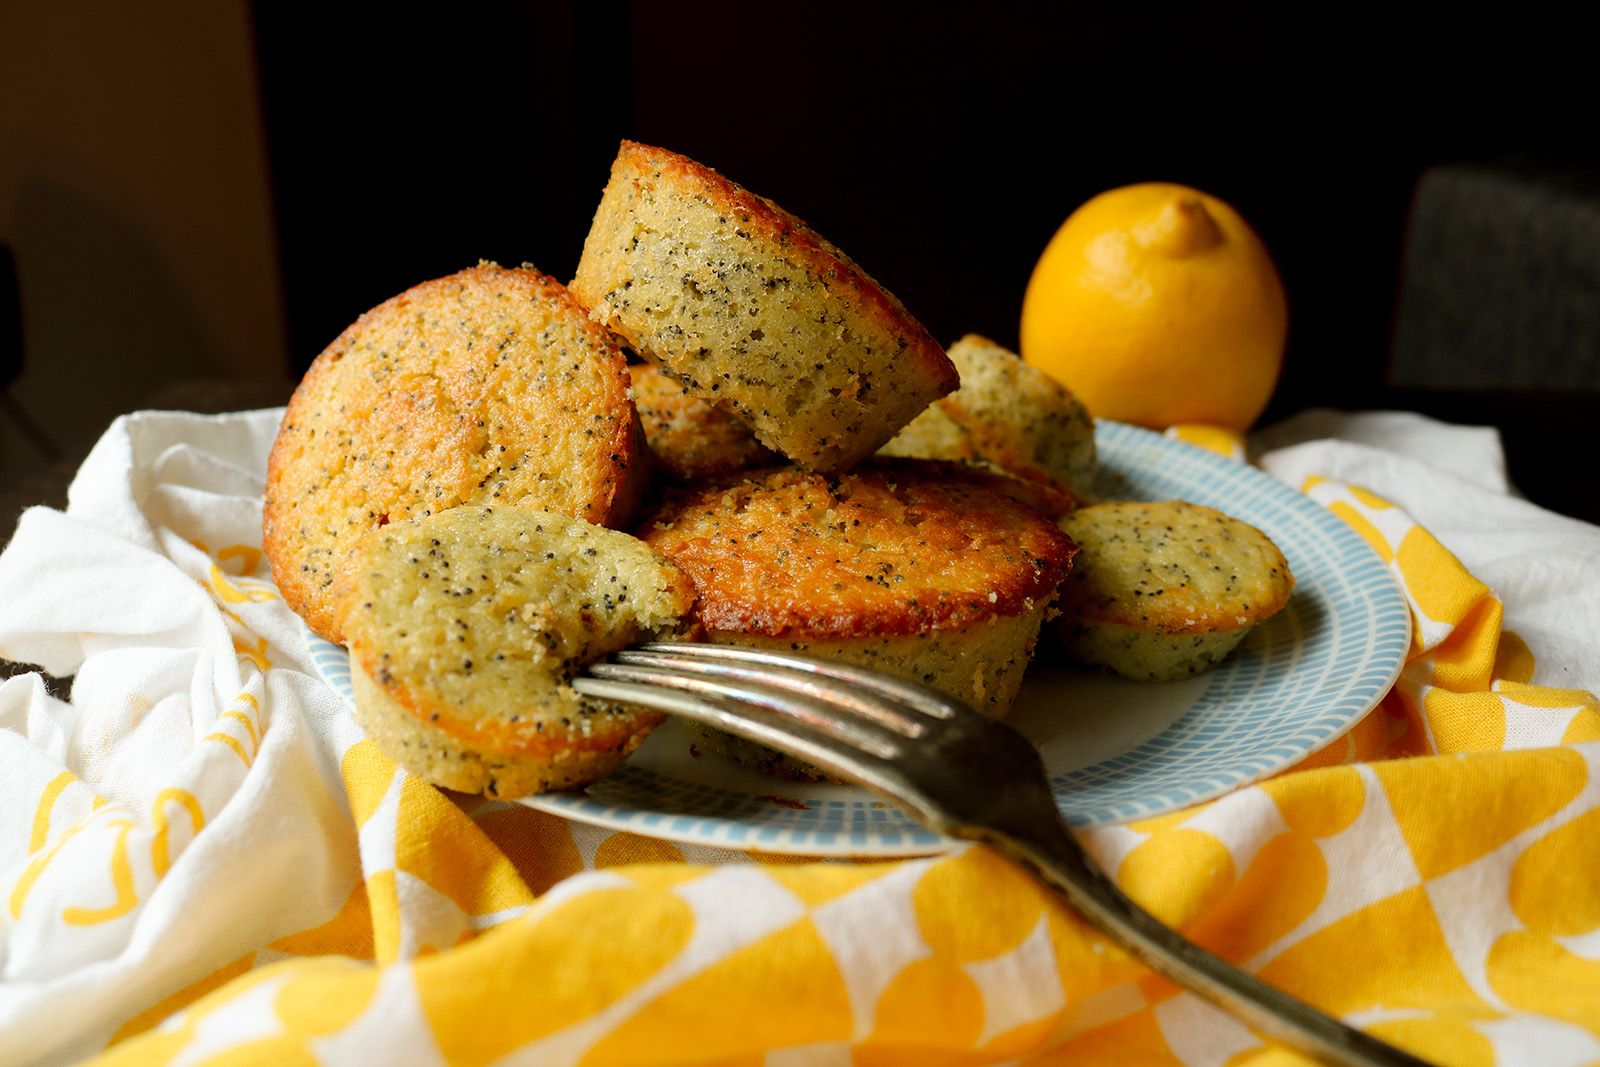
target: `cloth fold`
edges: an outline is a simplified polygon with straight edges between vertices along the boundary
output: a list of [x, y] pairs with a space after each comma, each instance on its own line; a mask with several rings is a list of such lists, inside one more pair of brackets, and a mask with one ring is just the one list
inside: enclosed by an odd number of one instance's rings
[[[579, 824], [524, 807], [439, 791], [400, 771], [368, 742], [320, 678], [259, 551], [260, 488], [281, 409], [212, 417], [146, 411], [117, 421], [82, 466], [65, 511], [29, 510], [0, 560], [0, 656], [74, 676], [70, 703], [53, 698], [35, 674], [0, 683], [0, 1064], [282, 1062], [877, 1064], [881, 1062], [1240, 1064], [1286, 1057], [1210, 1006], [1142, 970], [1022, 873], [980, 847], [897, 862], [823, 862], [684, 846]], [[1196, 808], [1087, 833], [1088, 847], [1134, 898], [1199, 942], [1326, 1010], [1439, 1063], [1584, 1064], [1600, 1058], [1600, 653], [1600, 529], [1544, 512], [1511, 494], [1495, 434], [1394, 413], [1309, 413], [1251, 439], [1253, 460], [1349, 521], [1387, 559], [1414, 606], [1416, 640], [1401, 682], [1351, 731], [1289, 771]]]

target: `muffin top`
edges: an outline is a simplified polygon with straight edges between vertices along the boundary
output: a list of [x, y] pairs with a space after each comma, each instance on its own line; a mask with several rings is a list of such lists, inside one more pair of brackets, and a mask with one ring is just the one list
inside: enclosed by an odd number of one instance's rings
[[394, 701], [447, 730], [508, 752], [542, 751], [605, 729], [626, 730], [632, 725], [588, 715], [584, 699], [568, 684], [582, 667], [643, 637], [682, 630], [694, 603], [693, 586], [681, 570], [633, 537], [555, 513], [522, 508], [468, 506], [389, 526], [365, 541], [339, 576], [340, 620], [355, 664]]
[[1231, 631], [1252, 625], [1279, 611], [1289, 599], [1295, 583], [1284, 555], [1261, 530], [1210, 508], [1178, 500], [1157, 503], [1115, 502], [1081, 508], [1059, 520], [1059, 527], [1083, 549], [1072, 573], [1061, 589], [1062, 611], [1088, 621], [1109, 622], [1153, 632], [1175, 634]]
[[757, 472], [672, 494], [639, 528], [640, 538], [690, 572], [700, 595], [700, 619], [711, 631], [851, 637], [915, 633], [963, 626], [993, 616], [1019, 616], [1051, 596], [1070, 566], [1075, 547], [1050, 521], [1024, 505], [942, 464], [880, 461], [836, 477], [786, 468]]
[[263, 518], [263, 548], [286, 600], [314, 631], [335, 642], [343, 639], [333, 620], [332, 584], [345, 555], [363, 538], [386, 525], [464, 504], [518, 505], [553, 510], [604, 525], [628, 523], [642, 485], [642, 438], [631, 401], [625, 359], [610, 335], [590, 320], [563, 286], [535, 270], [483, 265], [416, 286], [362, 316], [316, 358], [291, 399], [269, 459]]

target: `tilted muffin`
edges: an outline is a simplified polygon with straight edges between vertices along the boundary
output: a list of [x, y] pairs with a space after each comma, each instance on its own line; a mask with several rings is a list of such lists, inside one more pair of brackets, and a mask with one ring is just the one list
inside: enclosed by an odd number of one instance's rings
[[666, 150], [623, 141], [571, 284], [573, 291], [599, 321], [698, 396], [716, 402], [749, 424], [763, 444], [807, 469], [841, 470], [870, 455], [935, 399], [957, 387], [957, 373], [940, 347], [902, 305], [839, 250], [781, 208], [692, 160]]
[[1058, 525], [1082, 548], [1071, 575], [1060, 587], [1061, 616], [1054, 624], [1068, 652], [1084, 663], [1105, 667], [1135, 680], [1173, 680], [1200, 672], [1223, 660], [1256, 624], [1278, 612], [1289, 600], [1295, 583], [1284, 555], [1261, 530], [1213, 509], [1180, 501], [1153, 503], [1117, 502], [1084, 507], [1061, 519]]
[[508, 797], [579, 786], [610, 772], [628, 756], [664, 717], [645, 708], [582, 697], [569, 683], [582, 667], [638, 640], [672, 637], [687, 629], [694, 588], [682, 571], [631, 536], [554, 513], [515, 507], [466, 506], [388, 526], [362, 543], [340, 576], [340, 623], [349, 645], [357, 719], [377, 746], [400, 765], [433, 783], [456, 790]]
[[673, 481], [687, 484], [727, 475], [746, 469], [769, 466], [779, 462], [778, 457], [758, 441], [748, 426], [709, 402], [686, 393], [681, 385], [652, 366], [630, 365], [629, 370], [634, 389], [634, 400], [648, 445], [659, 470]]
[[[640, 538], [691, 574], [700, 598], [700, 620], [711, 640], [804, 652], [872, 667], [924, 682], [998, 718], [1010, 710], [1045, 614], [1076, 549], [1051, 521], [999, 492], [935, 463], [879, 462], [836, 477], [788, 468], [754, 473], [673, 494], [641, 524]], [[723, 738], [721, 748], [750, 765], [790, 777], [818, 777], [815, 768], [752, 743]]]
[[626, 525], [648, 476], [623, 353], [559, 283], [531, 268], [511, 269], [484, 264], [416, 287], [362, 315], [314, 361], [291, 399], [268, 462], [262, 545], [286, 602], [322, 637], [341, 642], [330, 589], [344, 556], [367, 535], [391, 523], [465, 504], [516, 505], [553, 510], [602, 525]]
[[1000, 345], [975, 334], [967, 334], [947, 350], [960, 375], [961, 386], [926, 409], [880, 451], [887, 455], [953, 460], [982, 459], [1018, 476], [1083, 499], [1092, 493], [1097, 464], [1093, 419], [1071, 391]]

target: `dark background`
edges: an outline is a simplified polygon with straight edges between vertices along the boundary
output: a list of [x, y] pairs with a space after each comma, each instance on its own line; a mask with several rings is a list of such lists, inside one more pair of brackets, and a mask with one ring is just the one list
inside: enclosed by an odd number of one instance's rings
[[[570, 278], [619, 140], [626, 137], [685, 153], [802, 216], [887, 286], [945, 343], [973, 331], [1015, 347], [1023, 289], [1037, 256], [1072, 209], [1106, 188], [1153, 179], [1189, 183], [1233, 203], [1258, 229], [1282, 270], [1292, 311], [1286, 371], [1264, 422], [1313, 406], [1407, 409], [1501, 429], [1513, 479], [1536, 503], [1600, 521], [1589, 459], [1600, 443], [1600, 98], [1587, 39], [1568, 21], [1527, 3], [1480, 12], [1272, 3], [1139, 4], [535, 0], [421, 8], [231, 0], [9, 0], [0, 7], [0, 240], [14, 252], [17, 300], [0, 308], [0, 525], [25, 502], [55, 502], [78, 459], [115, 413], [155, 405], [220, 411], [282, 402], [313, 357], [362, 312], [408, 287], [488, 258]], [[1467, 163], [1511, 156], [1578, 176], [1555, 198], [1501, 182], [1527, 210], [1484, 199], [1471, 182], [1419, 213], [1418, 189]], [[1395, 336], [1432, 345], [1422, 373], [1395, 374]], [[1542, 323], [1558, 325], [1538, 364], [1564, 375], [1498, 373], [1536, 350]], [[1414, 285], [1420, 246], [1439, 262], [1430, 289]], [[1404, 314], [1444, 292], [1446, 320]], [[1450, 213], [1465, 202], [1483, 227], [1469, 235]], [[47, 467], [49, 491], [16, 484]], [[1417, 242], [1418, 217], [1444, 220]], [[1460, 263], [1478, 288], [1455, 291]], [[1547, 310], [1541, 291], [1566, 294]]]
[[1021, 296], [1034, 260], [1070, 210], [1103, 189], [1147, 179], [1189, 183], [1231, 202], [1254, 224], [1278, 261], [1291, 301], [1291, 333], [1286, 370], [1268, 419], [1314, 404], [1360, 407], [1386, 400], [1386, 359], [1407, 210], [1419, 173], [1438, 163], [1510, 152], [1585, 153], [1595, 144], [1594, 73], [1559, 30], [1524, 13], [1473, 22], [1456, 13], [1413, 26], [1339, 5], [1314, 18], [1293, 4], [914, 3], [546, 2], [475, 5], [472, 19], [346, 19], [263, 2], [254, 6], [295, 368], [300, 369], [359, 312], [412, 284], [484, 259], [531, 263], [569, 279], [620, 137], [679, 150], [791, 209], [852, 255], [946, 343], [971, 330], [1015, 347]]

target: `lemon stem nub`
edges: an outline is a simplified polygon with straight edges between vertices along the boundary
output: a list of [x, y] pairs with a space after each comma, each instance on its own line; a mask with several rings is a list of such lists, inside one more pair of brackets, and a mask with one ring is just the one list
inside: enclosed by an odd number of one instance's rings
[[1183, 258], [1219, 245], [1224, 241], [1223, 233], [1200, 199], [1192, 196], [1181, 196], [1165, 203], [1158, 211], [1132, 226], [1132, 235], [1139, 245], [1172, 258]]

